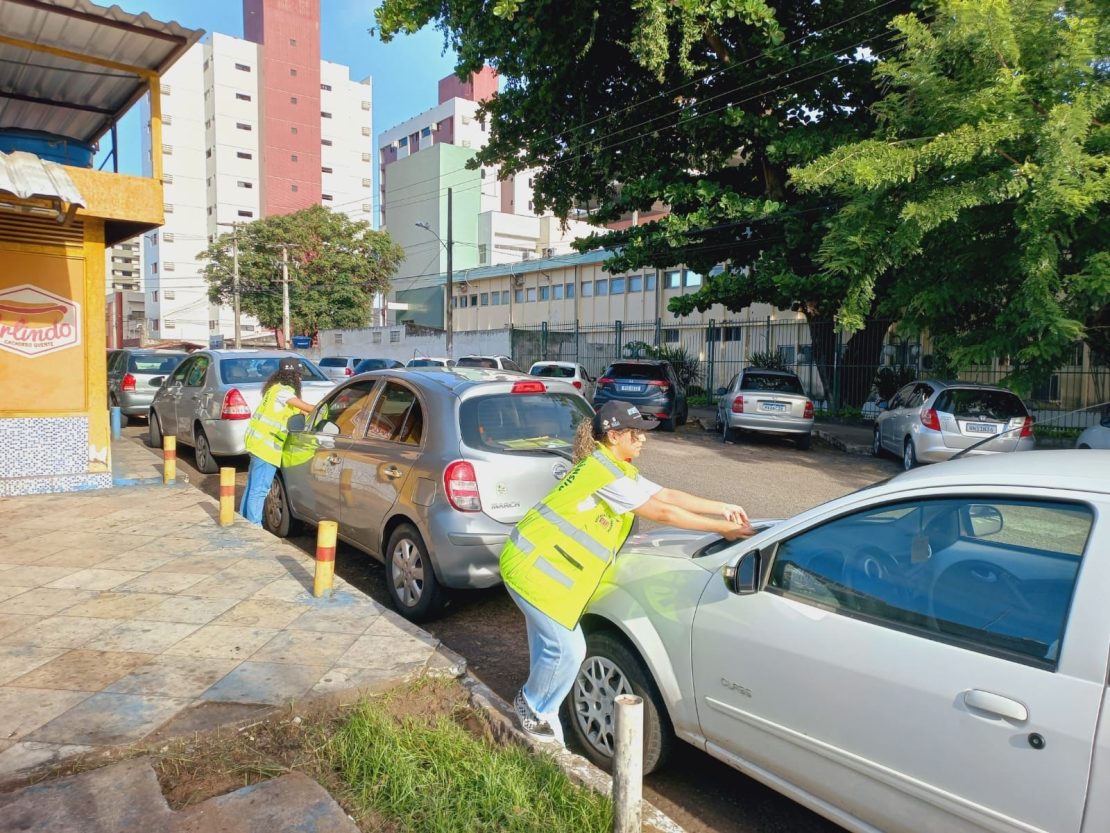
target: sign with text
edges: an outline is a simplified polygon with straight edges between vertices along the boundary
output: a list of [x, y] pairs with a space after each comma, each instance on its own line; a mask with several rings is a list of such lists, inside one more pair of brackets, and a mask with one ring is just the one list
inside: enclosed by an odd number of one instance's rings
[[19, 355], [32, 358], [66, 349], [80, 344], [80, 304], [29, 284], [20, 284], [0, 291], [0, 349]]

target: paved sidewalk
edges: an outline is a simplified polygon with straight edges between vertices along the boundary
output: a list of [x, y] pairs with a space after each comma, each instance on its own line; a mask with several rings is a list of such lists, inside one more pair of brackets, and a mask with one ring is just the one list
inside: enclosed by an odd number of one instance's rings
[[37, 767], [100, 748], [136, 743], [157, 730], [166, 735], [199, 730], [293, 701], [379, 690], [430, 670], [459, 676], [466, 663], [440, 646], [438, 641], [337, 578], [333, 597], [313, 598], [313, 561], [293, 546], [240, 519], [227, 529], [217, 526], [218, 503], [187, 484], [162, 486], [159, 461], [137, 443], [123, 439], [112, 444], [116, 480], [159, 483], [74, 493], [0, 499], [5, 525], [0, 530], [0, 784]]

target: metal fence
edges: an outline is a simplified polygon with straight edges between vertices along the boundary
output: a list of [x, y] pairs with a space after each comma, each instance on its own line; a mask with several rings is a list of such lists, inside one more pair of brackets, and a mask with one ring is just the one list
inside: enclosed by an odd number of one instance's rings
[[[738, 373], [753, 364], [753, 357], [770, 354], [798, 375], [819, 413], [849, 415], [888, 395], [910, 379], [936, 376], [932, 355], [918, 338], [899, 336], [894, 320], [871, 321], [864, 330], [845, 336], [832, 321], [778, 320], [769, 318], [700, 323], [662, 320], [581, 325], [572, 322], [511, 328], [512, 359], [525, 368], [542, 359], [581, 363], [592, 376], [599, 376], [614, 360], [650, 357], [661, 351], [684, 367], [690, 399], [707, 402]], [[1068, 429], [1083, 428], [1098, 421], [1097, 405], [1110, 399], [1110, 368], [1092, 363], [1089, 351], [1079, 344], [1072, 362], [1040, 380], [1024, 399], [1039, 424]], [[1012, 369], [1004, 358], [957, 370], [951, 378], [1005, 386]]]

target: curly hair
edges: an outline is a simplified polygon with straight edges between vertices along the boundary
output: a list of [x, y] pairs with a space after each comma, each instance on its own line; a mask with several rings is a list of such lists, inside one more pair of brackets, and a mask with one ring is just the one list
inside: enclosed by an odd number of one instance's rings
[[263, 395], [273, 386], [277, 384], [285, 385], [293, 388], [294, 394], [297, 398], [301, 398], [301, 383], [302, 379], [299, 371], [291, 370], [283, 370], [279, 369], [270, 375], [264, 383], [262, 391]]

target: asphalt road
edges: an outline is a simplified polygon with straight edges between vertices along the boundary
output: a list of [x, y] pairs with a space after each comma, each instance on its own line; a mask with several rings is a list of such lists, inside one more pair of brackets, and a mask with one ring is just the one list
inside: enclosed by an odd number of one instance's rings
[[[720, 438], [692, 422], [674, 434], [652, 433], [638, 465], [645, 476], [664, 485], [743, 505], [752, 518], [783, 518], [898, 473], [897, 463], [844, 454], [815, 443], [813, 449], [802, 453], [789, 444], [771, 440], [747, 439], [723, 445]], [[829, 833], [840, 828], [685, 743], [679, 743], [669, 766], [645, 780], [645, 796], [692, 833]], [[423, 626], [468, 661], [469, 670], [510, 702], [526, 675], [528, 660], [523, 618], [501, 588], [455, 596], [444, 618]], [[389, 604], [382, 567], [377, 561], [353, 548], [340, 543], [335, 570], [343, 578], [383, 604]], [[207, 494], [218, 497], [218, 475], [201, 475], [193, 465], [192, 449], [179, 445], [178, 472]], [[245, 484], [247, 457], [222, 461], [237, 468], [237, 501]], [[308, 553], [315, 552], [314, 533], [290, 539]], [[125, 427], [125, 436], [146, 439], [145, 425]]]

